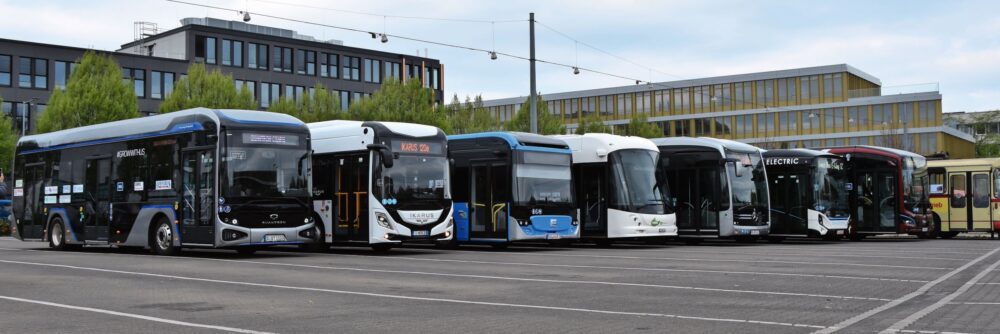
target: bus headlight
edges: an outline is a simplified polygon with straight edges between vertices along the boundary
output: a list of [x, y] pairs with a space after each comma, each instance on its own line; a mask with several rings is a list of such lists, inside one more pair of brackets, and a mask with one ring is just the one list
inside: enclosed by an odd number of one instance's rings
[[573, 225], [571, 226], [578, 226], [579, 224], [580, 223], [576, 220], [572, 220], [571, 224]]
[[377, 221], [377, 223], [381, 226], [385, 228], [391, 228], [388, 218], [385, 214], [381, 213], [376, 213]]

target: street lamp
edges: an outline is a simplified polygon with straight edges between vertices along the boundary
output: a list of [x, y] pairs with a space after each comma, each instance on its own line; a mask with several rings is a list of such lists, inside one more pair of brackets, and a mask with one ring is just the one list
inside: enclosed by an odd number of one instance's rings
[[21, 135], [22, 137], [26, 135], [27, 123], [28, 125], [27, 119], [30, 114], [31, 108], [32, 103], [38, 100], [37, 96], [21, 103], [26, 105], [24, 113], [21, 115], [22, 127]]

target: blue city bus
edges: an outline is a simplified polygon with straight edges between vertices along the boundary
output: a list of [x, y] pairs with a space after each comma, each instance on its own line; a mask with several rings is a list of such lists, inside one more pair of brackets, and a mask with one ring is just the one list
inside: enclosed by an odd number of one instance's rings
[[567, 144], [559, 139], [532, 134], [512, 132], [489, 132], [448, 136], [449, 156], [453, 163], [452, 170], [455, 229], [456, 233], [455, 244], [486, 244], [503, 247], [514, 241], [578, 239], [580, 235], [572, 188], [571, 171], [572, 153]]

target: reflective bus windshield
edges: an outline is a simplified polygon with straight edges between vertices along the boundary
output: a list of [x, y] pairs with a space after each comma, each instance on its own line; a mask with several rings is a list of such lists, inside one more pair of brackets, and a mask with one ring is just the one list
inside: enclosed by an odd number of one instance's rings
[[627, 149], [612, 152], [609, 156], [609, 162], [611, 171], [610, 188], [612, 193], [609, 207], [620, 210], [648, 214], [662, 214], [669, 213], [665, 201], [664, 185], [660, 184], [657, 179], [655, 169], [658, 162], [659, 152], [636, 149]]
[[755, 208], [761, 212], [767, 212], [768, 208], [768, 195], [763, 162], [759, 155], [755, 153], [747, 153], [731, 152], [726, 154], [731, 162], [727, 164], [727, 172], [730, 182], [733, 205], [736, 213], [740, 213]]
[[533, 205], [540, 204], [572, 204], [571, 187], [571, 155], [567, 153], [552, 153], [520, 151], [517, 155], [514, 172], [515, 176], [515, 184], [514, 201], [519, 204]]
[[816, 167], [813, 171], [814, 210], [825, 214], [831, 218], [847, 218], [849, 215], [848, 202], [848, 191], [847, 187], [848, 179], [843, 160], [837, 158], [819, 157], [816, 162]]
[[309, 196], [308, 179], [309, 162], [305, 135], [295, 134], [284, 134], [254, 131], [226, 131], [225, 136], [225, 149], [220, 167], [221, 195], [230, 201], [246, 198], [270, 199], [285, 203], [287, 199], [294, 199], [296, 203]]

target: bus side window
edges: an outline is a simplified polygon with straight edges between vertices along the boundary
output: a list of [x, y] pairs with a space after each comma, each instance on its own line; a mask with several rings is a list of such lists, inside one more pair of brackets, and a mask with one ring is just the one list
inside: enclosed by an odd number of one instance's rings
[[951, 207], [956, 208], [966, 208], [966, 180], [965, 175], [961, 174], [951, 175], [951, 192]]

